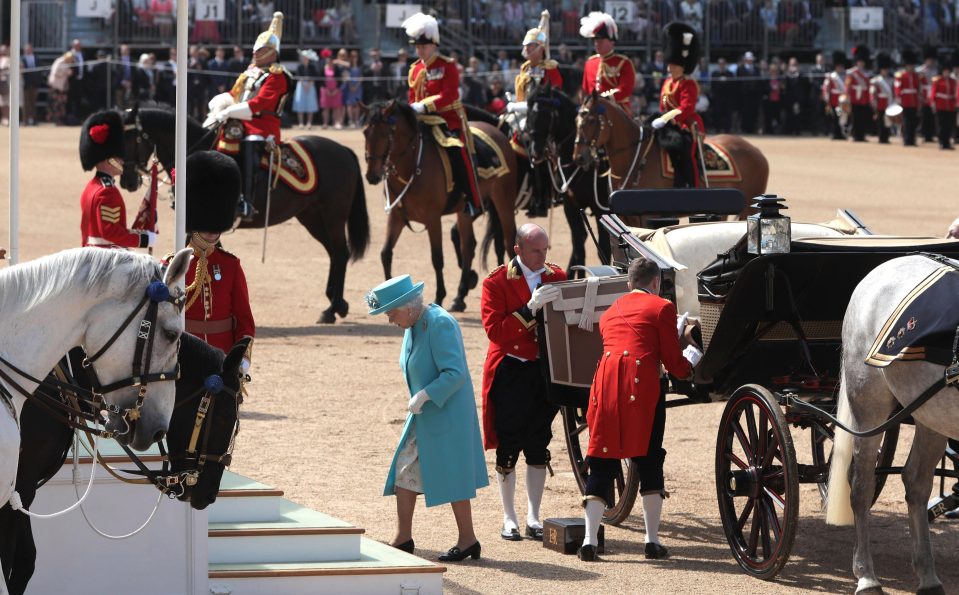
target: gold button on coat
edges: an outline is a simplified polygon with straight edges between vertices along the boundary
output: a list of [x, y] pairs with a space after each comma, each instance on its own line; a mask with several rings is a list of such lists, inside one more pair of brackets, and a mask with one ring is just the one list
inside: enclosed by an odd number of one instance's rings
[[629, 400], [632, 402], [635, 401], [635, 396], [633, 395], [631, 395]]
[[608, 448], [607, 447], [603, 447], [603, 449], [602, 449], [604, 453], [607, 453], [608, 452]]
[[629, 353], [628, 351], [624, 351], [623, 354], [624, 357], [628, 357]]

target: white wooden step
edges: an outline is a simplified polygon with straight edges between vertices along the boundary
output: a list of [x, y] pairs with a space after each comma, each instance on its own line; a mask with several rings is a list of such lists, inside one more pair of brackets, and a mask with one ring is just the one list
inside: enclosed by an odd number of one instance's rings
[[210, 523], [270, 522], [280, 520], [282, 506], [289, 501], [284, 500], [282, 491], [232, 472], [224, 471], [217, 499], [208, 509]]

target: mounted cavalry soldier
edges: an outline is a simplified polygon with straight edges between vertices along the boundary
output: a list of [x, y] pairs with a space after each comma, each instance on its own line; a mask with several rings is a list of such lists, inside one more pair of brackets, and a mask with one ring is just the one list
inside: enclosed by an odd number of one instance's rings
[[[556, 61], [549, 58], [549, 11], [543, 10], [538, 27], [529, 30], [524, 38], [522, 54], [527, 60], [521, 65], [520, 70], [515, 79], [515, 101], [507, 104], [507, 112], [514, 115], [508, 118], [517, 123], [510, 141], [510, 144], [521, 160], [528, 160], [527, 152], [518, 133], [525, 127], [525, 117], [528, 110], [527, 97], [534, 88], [551, 87], [561, 91], [563, 82]], [[546, 168], [549, 164], [538, 164], [530, 171], [533, 175], [533, 190], [528, 213], [532, 217], [545, 215], [550, 205], [552, 189]]]
[[417, 12], [402, 24], [419, 58], [410, 68], [408, 78], [408, 99], [410, 106], [417, 114], [418, 121], [434, 130], [433, 136], [447, 152], [454, 180], [453, 198], [464, 195], [464, 211], [474, 218], [483, 212], [473, 158], [474, 150], [473, 141], [459, 93], [459, 70], [454, 60], [438, 53], [439, 34], [438, 23], [434, 17]]
[[700, 52], [699, 39], [692, 27], [684, 23], [672, 22], [664, 28], [665, 47], [664, 52], [670, 75], [661, 86], [660, 107], [661, 115], [652, 122], [653, 129], [661, 129], [672, 121], [681, 128], [681, 141], [674, 143], [664, 143], [662, 134], [659, 141], [669, 149], [670, 157], [674, 167], [674, 188], [701, 186], [699, 166], [701, 160], [700, 153], [705, 132], [703, 121], [696, 111], [696, 105], [699, 98], [699, 84], [687, 74], [694, 72], [699, 60]]
[[251, 220], [255, 212], [253, 206], [256, 173], [264, 150], [273, 151], [281, 142], [281, 115], [287, 97], [292, 86], [292, 78], [289, 72], [277, 62], [282, 33], [283, 13], [275, 12], [269, 29], [258, 36], [254, 45], [253, 62], [237, 79], [231, 91], [217, 96], [210, 103], [211, 112], [224, 104], [228, 105], [211, 114], [212, 122], [208, 119], [208, 124], [215, 122], [222, 124], [231, 119], [241, 120], [242, 131], [225, 126], [221, 129], [216, 149], [231, 155], [239, 155], [239, 161], [243, 175], [243, 192], [237, 213], [245, 220]]
[[824, 79], [822, 87], [822, 97], [827, 109], [827, 113], [832, 123], [832, 140], [845, 140], [844, 126], [849, 106], [846, 91], [846, 54], [842, 51], [835, 51], [832, 56], [833, 64], [833, 70]]
[[868, 47], [860, 45], [853, 48], [853, 56], [855, 65], [846, 75], [846, 88], [851, 109], [852, 123], [852, 133], [854, 142], [866, 142], [865, 136], [868, 129], [871, 116], [870, 76], [867, 70], [870, 59], [870, 53]]
[[905, 49], [902, 53], [902, 60], [904, 68], [896, 73], [894, 84], [895, 101], [901, 105], [903, 110], [902, 118], [903, 136], [903, 146], [916, 146], [916, 135], [919, 118], [919, 110], [922, 104], [921, 89], [921, 75], [916, 71], [917, 57], [913, 50]]
[[81, 131], [79, 150], [81, 163], [85, 172], [95, 168], [96, 173], [85, 188], [81, 198], [81, 224], [82, 246], [92, 246], [108, 248], [122, 248], [153, 247], [157, 234], [151, 231], [129, 229], [126, 224], [127, 220], [124, 200], [114, 181], [114, 177], [122, 173], [125, 148], [122, 115], [116, 111], [101, 111], [88, 117]]
[[875, 122], [875, 128], [880, 144], [889, 144], [890, 129], [885, 116], [886, 109], [894, 102], [893, 91], [893, 77], [889, 74], [893, 65], [891, 57], [885, 53], [878, 53], [877, 58], [877, 65], [878, 73], [870, 79], [870, 93]]
[[596, 53], [587, 60], [584, 69], [582, 88], [584, 98], [595, 91], [619, 105], [631, 117], [632, 112], [630, 103], [635, 83], [635, 71], [631, 60], [623, 54], [614, 53], [618, 32], [617, 26], [611, 15], [601, 12], [591, 12], [588, 16], [582, 17], [580, 33], [584, 38], [593, 39]]

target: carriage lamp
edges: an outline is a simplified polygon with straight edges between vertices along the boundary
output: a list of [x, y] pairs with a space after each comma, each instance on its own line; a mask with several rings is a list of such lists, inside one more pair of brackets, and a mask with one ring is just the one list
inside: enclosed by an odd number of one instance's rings
[[749, 253], [758, 255], [790, 252], [791, 233], [790, 218], [780, 213], [780, 211], [788, 208], [783, 203], [786, 199], [773, 195], [760, 195], [752, 206], [758, 209], [758, 213], [751, 215], [747, 218], [747, 249]]

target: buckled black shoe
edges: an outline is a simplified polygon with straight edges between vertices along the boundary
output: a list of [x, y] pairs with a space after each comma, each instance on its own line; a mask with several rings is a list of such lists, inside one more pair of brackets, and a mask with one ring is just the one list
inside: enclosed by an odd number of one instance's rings
[[391, 545], [396, 549], [403, 551], [410, 554], [413, 554], [415, 546], [414, 540], [411, 539], [407, 541], [399, 544]]
[[456, 562], [461, 561], [469, 557], [475, 560], [480, 559], [481, 553], [481, 546], [478, 541], [464, 551], [455, 546], [449, 549], [447, 553], [439, 556], [438, 559], [443, 562]]
[[598, 559], [596, 553], [596, 547], [592, 545], [584, 545], [579, 548], [577, 552], [577, 556], [580, 560], [585, 561], [595, 561]]
[[512, 528], [508, 529], [504, 526], [501, 530], [501, 538], [508, 541], [521, 541], [522, 537], [519, 532], [517, 528]]
[[542, 541], [543, 537], [543, 528], [537, 528], [526, 525], [526, 537], [533, 540]]
[[668, 558], [669, 554], [667, 548], [659, 544], [653, 543], [645, 543], [645, 559], [663, 559]]

